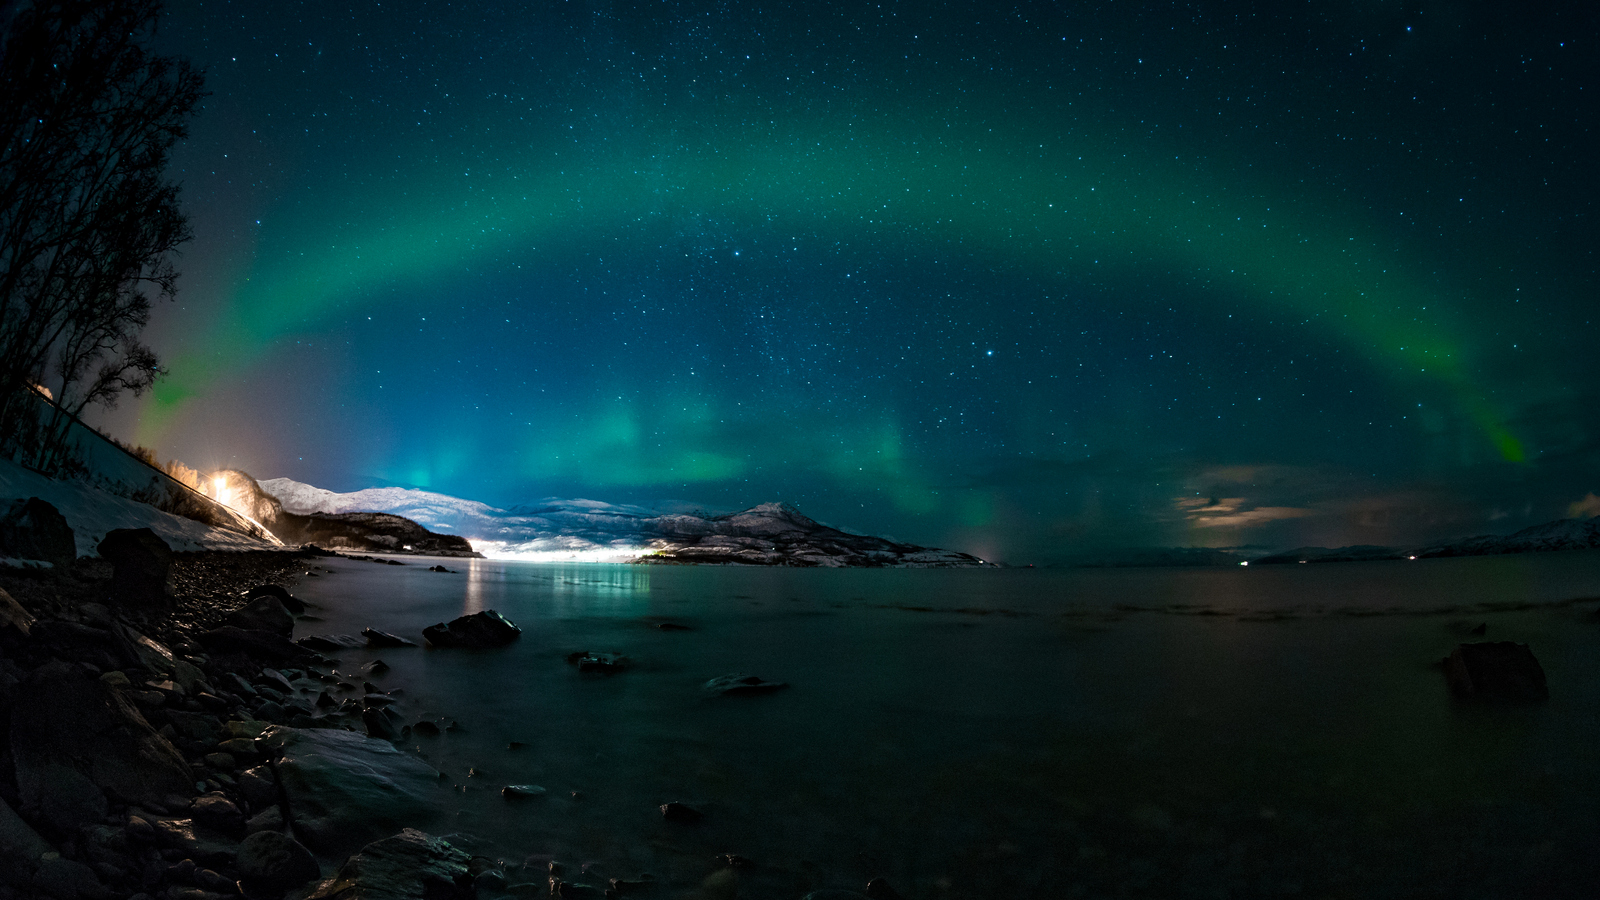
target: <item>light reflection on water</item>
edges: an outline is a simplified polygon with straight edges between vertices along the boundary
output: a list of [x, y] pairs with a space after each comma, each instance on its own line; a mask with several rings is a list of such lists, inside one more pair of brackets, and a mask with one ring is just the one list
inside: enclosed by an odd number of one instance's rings
[[[710, 875], [712, 854], [736, 852], [762, 863], [741, 875], [744, 897], [800, 897], [802, 886], [857, 888], [883, 874], [907, 897], [1206, 896], [1512, 896], [1538, 878], [1549, 896], [1583, 896], [1571, 886], [1595, 875], [1600, 785], [1600, 623], [1571, 598], [1600, 596], [1600, 553], [1490, 559], [1195, 570], [921, 572], [734, 569], [445, 561], [459, 576], [352, 562], [295, 590], [322, 606], [317, 631], [356, 632], [366, 625], [410, 635], [461, 612], [494, 607], [524, 628], [523, 639], [502, 651], [382, 651], [407, 719], [448, 716], [464, 730], [408, 743], [465, 789], [445, 794], [446, 830], [512, 861], [594, 861], [609, 875], [656, 874], [688, 888]], [[1537, 708], [1474, 708], [1451, 703], [1432, 664], [1482, 621], [1492, 638], [1529, 642], [1551, 676], [1552, 701]], [[736, 703], [703, 697], [701, 682], [734, 671], [791, 681], [788, 692]], [[624, 652], [634, 669], [613, 677], [579, 675], [563, 657], [579, 649]], [[700, 828], [669, 827], [654, 810], [669, 799], [690, 802], [708, 813]], [[551, 797], [532, 805], [504, 803], [494, 789], [521, 781], [546, 785]], [[348, 665], [379, 654], [354, 651]]]

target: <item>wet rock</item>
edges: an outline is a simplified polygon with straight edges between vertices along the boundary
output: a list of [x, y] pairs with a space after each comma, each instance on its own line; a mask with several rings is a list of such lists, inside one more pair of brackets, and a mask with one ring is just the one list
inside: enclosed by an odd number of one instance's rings
[[155, 843], [163, 849], [176, 851], [185, 858], [207, 865], [230, 865], [237, 853], [238, 843], [188, 817], [181, 818], [155, 817], [150, 823], [155, 833]]
[[411, 726], [414, 733], [426, 736], [436, 736], [440, 734], [440, 729], [438, 725], [431, 721], [423, 720], [415, 723]]
[[270, 766], [257, 766], [246, 770], [237, 776], [237, 786], [252, 808], [260, 808], [276, 803], [278, 796], [276, 781]]
[[487, 610], [474, 614], [460, 617], [447, 624], [439, 623], [424, 629], [424, 636], [429, 643], [438, 647], [486, 648], [505, 646], [520, 637], [521, 629], [494, 610]]
[[337, 652], [341, 650], [360, 648], [366, 646], [366, 641], [357, 636], [348, 634], [325, 634], [323, 635], [312, 635], [301, 638], [296, 642], [299, 646], [321, 652]]
[[306, 900], [356, 900], [361, 897], [387, 900], [466, 900], [472, 896], [472, 883], [467, 866], [470, 856], [445, 841], [408, 827], [398, 835], [370, 843], [346, 861], [335, 876], [325, 881], [309, 894]]
[[677, 823], [692, 824], [699, 822], [703, 817], [703, 813], [678, 801], [672, 801], [659, 806], [660, 811], [664, 820]]
[[37, 887], [58, 900], [111, 900], [115, 895], [107, 889], [89, 866], [77, 861], [55, 856], [40, 859], [33, 881]]
[[266, 807], [254, 815], [246, 822], [245, 829], [246, 836], [251, 835], [264, 831], [283, 832], [286, 824], [280, 807], [274, 804]]
[[688, 631], [693, 629], [689, 626], [678, 623], [668, 621], [655, 624], [656, 628], [663, 631]]
[[97, 821], [106, 814], [82, 786], [85, 781], [122, 803], [154, 802], [167, 794], [188, 791], [194, 783], [194, 775], [173, 745], [156, 732], [121, 692], [102, 682], [85, 678], [75, 668], [55, 663], [40, 668], [21, 685], [11, 711], [11, 747], [19, 793], [25, 806], [47, 809], [61, 806], [65, 791], [85, 802], [73, 811], [73, 817], [99, 811], [90, 818]]
[[370, 676], [379, 676], [391, 669], [382, 659], [377, 659], [361, 666], [361, 671]]
[[235, 804], [222, 794], [212, 793], [196, 799], [192, 807], [193, 816], [199, 822], [223, 834], [236, 835], [241, 834], [244, 826], [244, 816]]
[[240, 653], [264, 661], [275, 663], [296, 662], [303, 663], [315, 659], [315, 654], [310, 650], [274, 633], [243, 629], [236, 626], [226, 625], [198, 635], [199, 643], [212, 653]]
[[283, 722], [288, 715], [287, 709], [282, 705], [270, 699], [258, 704], [254, 711], [255, 715], [262, 720], [276, 723]]
[[1549, 694], [1543, 669], [1526, 644], [1510, 642], [1482, 642], [1461, 644], [1444, 660], [1443, 667], [1450, 688], [1457, 697], [1518, 702], [1536, 702], [1548, 699]]
[[75, 536], [63, 515], [51, 504], [37, 497], [0, 502], [0, 557], [47, 561], [58, 569], [69, 569], [77, 558]]
[[631, 659], [618, 653], [583, 650], [568, 654], [566, 660], [568, 664], [577, 666], [580, 672], [591, 672], [603, 674], [613, 674], [623, 671], [631, 665]]
[[526, 799], [545, 796], [548, 792], [543, 786], [530, 784], [506, 785], [502, 790], [502, 796], [509, 800]]
[[189, 694], [209, 689], [203, 672], [192, 664], [176, 657], [174, 653], [164, 645], [121, 624], [115, 624], [111, 630], [116, 639], [118, 651], [128, 665], [144, 668], [171, 679], [178, 684]]
[[224, 624], [247, 630], [267, 632], [286, 638], [292, 634], [294, 623], [293, 617], [277, 596], [263, 595], [252, 600], [243, 607], [229, 614], [224, 620]]
[[366, 639], [366, 646], [377, 648], [394, 648], [417, 647], [418, 644], [395, 635], [369, 628], [365, 628], [361, 633]]
[[426, 819], [435, 809], [440, 798], [439, 772], [412, 756], [401, 753], [389, 742], [342, 730], [273, 727], [265, 732], [259, 742], [267, 751], [282, 754], [274, 766], [288, 814], [300, 838], [315, 851], [332, 855], [358, 847], [379, 834]]
[[279, 894], [321, 877], [320, 867], [308, 849], [292, 838], [274, 831], [260, 831], [249, 836], [241, 843], [235, 864], [241, 880], [252, 892]]
[[116, 599], [138, 603], [166, 600], [166, 584], [172, 561], [171, 548], [149, 528], [132, 529], [115, 529], [109, 532], [97, 547], [100, 556], [113, 564], [112, 590]]
[[306, 606], [304, 602], [294, 597], [284, 588], [275, 584], [265, 584], [251, 589], [244, 594], [246, 600], [251, 601], [264, 596], [271, 596], [278, 600], [290, 614], [298, 615], [305, 612]]
[[387, 709], [379, 707], [364, 709], [361, 714], [363, 724], [370, 737], [391, 741], [398, 739], [402, 723], [396, 714]]
[[34, 617], [25, 609], [6, 591], [0, 588], [0, 628], [8, 628], [13, 629], [25, 635], [30, 634], [31, 628], [35, 621]]
[[204, 890], [226, 895], [239, 893], [239, 886], [234, 880], [230, 879], [211, 869], [198, 869], [193, 876], [195, 883]]
[[217, 741], [222, 733], [214, 717], [203, 713], [173, 710], [165, 714], [168, 722], [180, 735], [189, 740], [211, 744]]
[[788, 683], [767, 681], [757, 676], [737, 674], [730, 674], [711, 679], [702, 686], [705, 691], [720, 695], [750, 695], [770, 693], [788, 687]]
[[427, 570], [432, 572], [447, 573], [455, 574], [454, 572], [442, 565], [429, 566]]

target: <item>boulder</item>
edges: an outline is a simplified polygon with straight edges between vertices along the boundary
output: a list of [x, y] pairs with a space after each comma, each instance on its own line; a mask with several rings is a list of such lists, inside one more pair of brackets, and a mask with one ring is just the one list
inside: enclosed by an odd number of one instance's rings
[[0, 503], [0, 556], [46, 561], [58, 569], [69, 569], [77, 557], [75, 535], [62, 514], [51, 504], [36, 497]]
[[672, 801], [665, 804], [660, 805], [659, 809], [664, 820], [686, 824], [696, 824], [703, 818], [703, 812], [677, 801]]
[[288, 836], [274, 831], [259, 831], [247, 837], [241, 844], [236, 860], [236, 868], [244, 885], [256, 893], [280, 895], [321, 876], [320, 866], [307, 848]]
[[245, 818], [237, 806], [224, 795], [219, 793], [212, 793], [197, 798], [192, 807], [192, 812], [196, 821], [224, 834], [236, 836], [243, 832]]
[[788, 687], [788, 683], [766, 681], [757, 676], [751, 676], [739, 674], [731, 674], [711, 679], [703, 685], [703, 689], [711, 693], [721, 695], [748, 695], [770, 693]]
[[278, 597], [263, 594], [251, 600], [243, 607], [229, 614], [224, 620], [224, 624], [238, 627], [242, 629], [267, 632], [287, 638], [292, 634], [294, 623], [293, 617]]
[[199, 643], [213, 653], [239, 653], [269, 662], [294, 662], [303, 663], [315, 659], [315, 653], [282, 636], [269, 632], [249, 630], [230, 625], [224, 625], [198, 636]]
[[268, 583], [251, 589], [245, 592], [244, 597], [249, 602], [264, 596], [270, 596], [276, 598], [290, 614], [299, 615], [305, 612], [306, 608], [305, 603], [292, 595], [284, 588], [278, 585]]
[[1451, 691], [1459, 697], [1520, 702], [1536, 702], [1548, 699], [1549, 694], [1543, 669], [1526, 644], [1510, 642], [1461, 643], [1442, 663]]
[[615, 674], [629, 667], [631, 660], [627, 657], [615, 652], [585, 651], [573, 652], [566, 657], [567, 662], [578, 667], [580, 672], [591, 672], [603, 674]]
[[389, 742], [342, 730], [275, 727], [265, 730], [258, 742], [265, 751], [280, 755], [274, 766], [287, 814], [297, 834], [311, 849], [331, 856], [350, 851], [380, 835], [405, 826], [425, 823], [443, 801], [438, 772], [413, 756], [401, 753]]
[[102, 884], [92, 868], [81, 862], [57, 856], [41, 860], [34, 878], [35, 885], [50, 896], [62, 900], [111, 900], [116, 896]]
[[204, 865], [226, 865], [232, 862], [238, 852], [238, 843], [189, 818], [157, 817], [150, 821], [156, 845], [164, 849], [178, 851], [182, 856]]
[[[35, 671], [19, 688], [11, 713], [11, 741], [19, 794], [24, 805], [48, 810], [61, 806], [63, 785], [67, 785], [89, 805], [78, 807], [82, 815], [98, 805], [81, 785], [84, 780], [121, 803], [157, 804], [164, 796], [191, 791], [196, 778], [178, 751], [152, 727], [122, 693], [106, 683], [86, 678], [77, 668], [53, 662]], [[102, 809], [94, 819], [105, 816]]]
[[144, 603], [164, 600], [166, 596], [166, 583], [172, 560], [171, 548], [149, 528], [115, 529], [109, 532], [97, 547], [99, 555], [113, 564], [112, 595], [120, 600]]
[[468, 866], [470, 856], [443, 840], [408, 827], [397, 835], [368, 844], [344, 863], [336, 875], [316, 887], [305, 900], [468, 900], [474, 893]]
[[522, 630], [494, 610], [486, 610], [452, 620], [449, 624], [439, 623], [424, 629], [424, 636], [430, 644], [439, 647], [489, 648], [507, 645], [519, 637]]
[[395, 648], [418, 647], [416, 643], [398, 636], [366, 627], [361, 633], [366, 639], [366, 646], [377, 648]]
[[321, 652], [337, 652], [341, 650], [362, 648], [366, 646], [367, 642], [361, 638], [348, 634], [326, 634], [324, 635], [311, 635], [299, 639], [296, 643], [302, 647]]
[[127, 665], [144, 668], [170, 678], [190, 694], [211, 691], [203, 672], [195, 666], [175, 656], [166, 646], [119, 623], [114, 623], [111, 630], [116, 639], [117, 651]]

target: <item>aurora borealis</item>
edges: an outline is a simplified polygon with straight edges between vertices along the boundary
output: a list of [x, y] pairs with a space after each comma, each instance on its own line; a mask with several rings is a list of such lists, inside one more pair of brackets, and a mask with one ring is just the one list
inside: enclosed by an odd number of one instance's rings
[[109, 414], [107, 424], [170, 457], [344, 489], [397, 482], [507, 506], [549, 496], [731, 508], [787, 499], [823, 522], [1018, 562], [1048, 562], [1115, 546], [1394, 543], [1457, 536], [1598, 511], [1595, 335], [1595, 13], [1549, 8], [1533, 14], [1470, 4], [1132, 5], [539, 3], [524, 5], [227, 3], [169, 2], [160, 41], [208, 68], [209, 99], [177, 161], [197, 237], [184, 253], [179, 301], [160, 310], [150, 337], [171, 370], [153, 395]]

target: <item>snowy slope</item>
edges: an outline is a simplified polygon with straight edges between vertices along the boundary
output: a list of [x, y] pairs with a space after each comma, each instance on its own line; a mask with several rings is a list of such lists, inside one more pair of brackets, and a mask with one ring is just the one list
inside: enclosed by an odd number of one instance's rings
[[477, 551], [492, 559], [567, 559], [597, 561], [631, 559], [646, 551], [644, 533], [653, 512], [643, 508], [583, 500], [549, 500], [508, 510], [432, 492], [401, 488], [374, 488], [348, 493], [337, 493], [284, 478], [261, 480], [261, 488], [278, 499], [286, 512], [304, 515], [314, 513], [381, 512], [404, 516], [431, 530], [466, 537]]
[[73, 530], [79, 556], [96, 556], [98, 544], [111, 529], [149, 527], [175, 550], [243, 550], [282, 549], [278, 545], [169, 514], [147, 504], [121, 497], [82, 483], [52, 480], [0, 458], [0, 500], [38, 497], [58, 508]]

